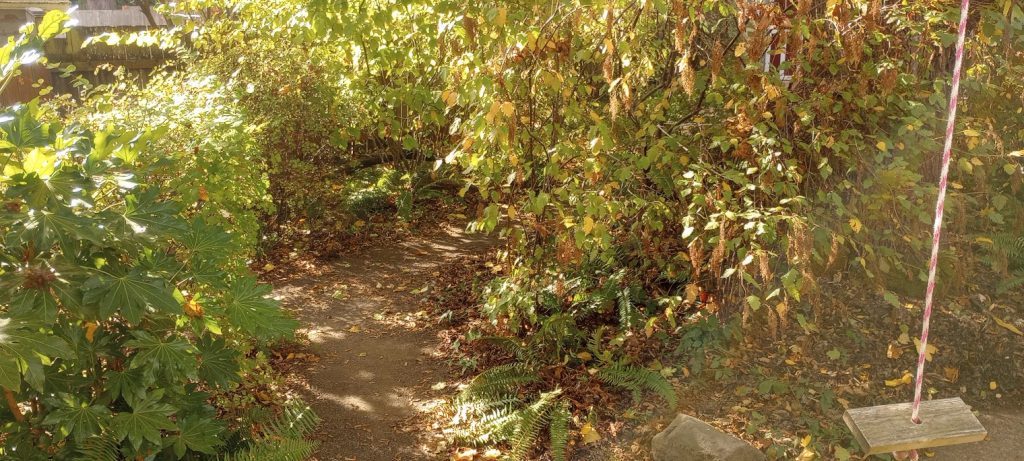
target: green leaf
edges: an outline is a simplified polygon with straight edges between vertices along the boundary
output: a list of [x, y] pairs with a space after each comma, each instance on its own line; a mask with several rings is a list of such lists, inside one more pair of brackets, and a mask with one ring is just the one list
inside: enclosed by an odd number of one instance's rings
[[190, 416], [182, 419], [178, 424], [180, 431], [179, 435], [174, 438], [173, 448], [176, 456], [180, 458], [186, 454], [186, 449], [208, 454], [217, 454], [217, 447], [224, 445], [219, 436], [224, 430], [223, 423], [215, 419], [203, 417]]
[[84, 299], [86, 303], [99, 303], [99, 315], [103, 321], [119, 311], [131, 324], [138, 324], [148, 308], [172, 314], [184, 314], [181, 306], [174, 298], [172, 293], [164, 280], [144, 275], [141, 271], [136, 270], [123, 275], [116, 275], [105, 272], [86, 281], [83, 286], [85, 290]]
[[102, 405], [91, 405], [75, 396], [69, 394], [61, 393], [57, 407], [47, 415], [42, 424], [56, 427], [65, 437], [71, 435], [76, 442], [80, 442], [91, 436], [101, 434], [104, 428], [110, 424], [111, 414], [109, 409]]
[[161, 430], [171, 431], [176, 428], [173, 422], [169, 419], [176, 411], [174, 407], [168, 404], [160, 403], [155, 398], [138, 401], [133, 407], [131, 412], [123, 412], [115, 414], [111, 426], [115, 437], [119, 442], [127, 438], [135, 449], [138, 450], [146, 440], [157, 446], [161, 446]]
[[270, 285], [259, 285], [254, 278], [247, 277], [235, 281], [231, 288], [226, 309], [226, 314], [232, 325], [261, 339], [271, 339], [289, 335], [298, 325], [296, 321], [286, 316], [275, 301], [267, 297], [271, 290]]
[[232, 383], [238, 381], [239, 375], [238, 352], [227, 347], [223, 339], [212, 340], [207, 336], [202, 339], [198, 346], [200, 361], [198, 372], [200, 378], [221, 388], [226, 388]]
[[19, 389], [21, 385], [21, 370], [17, 359], [13, 356], [0, 354], [0, 386], [12, 390]]
[[135, 348], [137, 352], [131, 357], [130, 368], [139, 369], [152, 376], [159, 372], [165, 372], [169, 378], [190, 376], [194, 374], [196, 369], [195, 348], [188, 341], [176, 336], [170, 336], [167, 340], [163, 340], [147, 332], [141, 331], [132, 331], [131, 333], [136, 339], [124, 342], [125, 347]]
[[49, 39], [59, 34], [64, 29], [64, 25], [67, 20], [70, 19], [66, 13], [60, 10], [51, 10], [44, 15], [37, 30], [40, 37], [44, 40]]
[[142, 370], [134, 369], [121, 371], [108, 370], [104, 375], [107, 390], [112, 400], [120, 397], [128, 401], [134, 401], [145, 397], [146, 383]]

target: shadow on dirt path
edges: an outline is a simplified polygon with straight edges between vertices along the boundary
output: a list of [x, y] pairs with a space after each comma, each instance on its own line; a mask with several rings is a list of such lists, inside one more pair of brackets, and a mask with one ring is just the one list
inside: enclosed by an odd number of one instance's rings
[[921, 457], [930, 461], [1008, 460], [1019, 460], [1024, 459], [1024, 410], [1018, 410], [981, 411], [979, 419], [983, 426], [987, 429], [989, 434], [987, 439], [979, 443], [934, 448], [935, 457]]
[[313, 278], [293, 273], [275, 281], [275, 297], [299, 316], [321, 361], [305, 373], [309, 385], [305, 396], [323, 421], [317, 433], [321, 445], [316, 457], [318, 461], [383, 461], [440, 459], [444, 454], [432, 452], [438, 435], [423, 424], [426, 415], [435, 409], [452, 390], [434, 384], [450, 381], [448, 367], [439, 353], [436, 320], [418, 310], [419, 300], [434, 288], [438, 267], [451, 259], [490, 251], [497, 244], [494, 238], [448, 228], [441, 232], [367, 249], [327, 263], [328, 267], [318, 268], [324, 275]]

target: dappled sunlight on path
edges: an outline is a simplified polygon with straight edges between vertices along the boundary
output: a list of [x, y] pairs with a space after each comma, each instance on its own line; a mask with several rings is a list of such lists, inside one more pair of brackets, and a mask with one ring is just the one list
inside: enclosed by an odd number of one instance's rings
[[300, 317], [315, 352], [321, 357], [305, 374], [308, 380], [307, 399], [324, 421], [317, 433], [321, 446], [316, 459], [320, 461], [375, 461], [440, 459], [444, 454], [433, 452], [438, 436], [422, 425], [426, 415], [442, 404], [447, 393], [444, 389], [434, 390], [434, 384], [449, 379], [449, 371], [437, 349], [436, 324], [425, 312], [417, 311], [420, 299], [432, 290], [437, 268], [451, 259], [489, 251], [495, 244], [494, 238], [449, 229], [437, 235], [422, 236], [349, 255], [329, 263], [322, 276], [313, 278], [298, 274], [291, 274], [275, 282], [275, 297]]

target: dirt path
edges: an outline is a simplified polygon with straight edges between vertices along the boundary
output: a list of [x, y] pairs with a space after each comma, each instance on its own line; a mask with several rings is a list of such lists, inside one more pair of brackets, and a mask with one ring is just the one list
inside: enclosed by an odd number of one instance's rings
[[494, 245], [493, 239], [448, 228], [443, 232], [365, 250], [330, 263], [318, 278], [296, 275], [275, 282], [275, 296], [299, 315], [321, 360], [306, 373], [309, 386], [307, 398], [323, 421], [319, 430], [320, 447], [316, 460], [321, 461], [380, 461], [440, 459], [445, 454], [432, 452], [440, 434], [423, 424], [427, 415], [452, 392], [439, 384], [450, 380], [448, 367], [437, 350], [437, 327], [425, 312], [417, 312], [419, 302], [432, 287], [439, 266], [452, 258], [485, 252]]
[[933, 461], [1001, 460], [1015, 460], [1024, 459], [1024, 410], [1004, 410], [1002, 411], [981, 411], [979, 419], [988, 431], [989, 435], [986, 440], [978, 443], [936, 448], [934, 457], [928, 458], [921, 458]]

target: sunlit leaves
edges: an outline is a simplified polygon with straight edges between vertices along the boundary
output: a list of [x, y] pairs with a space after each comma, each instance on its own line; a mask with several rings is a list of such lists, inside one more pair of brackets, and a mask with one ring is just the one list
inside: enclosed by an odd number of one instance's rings
[[295, 320], [285, 316], [275, 301], [267, 297], [271, 288], [267, 285], [260, 285], [254, 279], [247, 277], [235, 281], [231, 288], [225, 310], [228, 319], [237, 327], [243, 331], [259, 338], [268, 339], [285, 336], [294, 330], [297, 325]]

